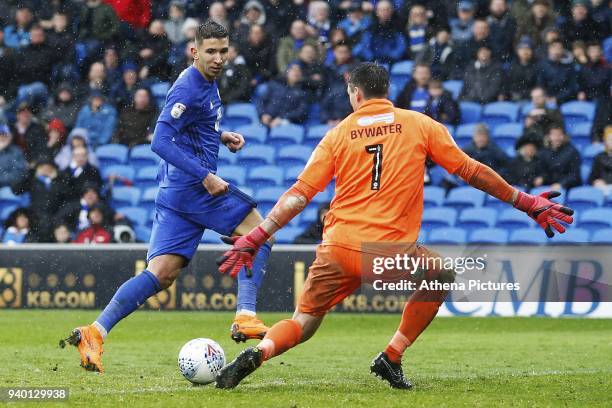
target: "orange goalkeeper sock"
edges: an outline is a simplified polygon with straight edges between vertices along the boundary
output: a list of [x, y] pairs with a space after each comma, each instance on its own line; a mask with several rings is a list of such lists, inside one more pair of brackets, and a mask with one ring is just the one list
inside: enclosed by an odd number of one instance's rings
[[270, 328], [262, 341], [257, 346], [263, 353], [263, 362], [273, 357], [281, 354], [298, 344], [300, 342], [302, 334], [302, 327], [296, 320], [286, 319], [276, 323]]

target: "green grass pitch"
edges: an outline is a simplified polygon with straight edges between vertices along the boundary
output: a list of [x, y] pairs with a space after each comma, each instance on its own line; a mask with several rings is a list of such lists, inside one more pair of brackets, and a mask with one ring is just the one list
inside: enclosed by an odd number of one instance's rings
[[[106, 374], [85, 373], [78, 365], [78, 355], [74, 348], [60, 349], [57, 341], [75, 326], [92, 321], [97, 313], [81, 311], [0, 311], [0, 387], [68, 387], [70, 391], [69, 405], [128, 407], [178, 406], [219, 407], [299, 407], [486, 406], [612, 406], [612, 320], [514, 318], [437, 318], [404, 356], [405, 371], [415, 384], [415, 389], [409, 392], [393, 390], [369, 374], [369, 363], [395, 331], [400, 315], [331, 314], [313, 339], [282, 356], [269, 361], [234, 390], [218, 390], [211, 386], [193, 386], [182, 378], [177, 368], [177, 352], [185, 342], [196, 337], [211, 337], [224, 347], [228, 360], [245, 346], [234, 344], [227, 335], [232, 313], [152, 312], [139, 311], [117, 326], [105, 346], [104, 359]], [[271, 323], [289, 314], [263, 314], [265, 321]]]

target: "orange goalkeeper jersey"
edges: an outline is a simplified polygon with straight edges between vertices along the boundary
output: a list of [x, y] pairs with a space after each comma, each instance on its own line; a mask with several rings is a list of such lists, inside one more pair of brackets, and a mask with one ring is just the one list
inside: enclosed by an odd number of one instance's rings
[[298, 178], [322, 192], [335, 175], [336, 179], [335, 196], [325, 219], [323, 245], [335, 245], [362, 251], [362, 243], [387, 242], [413, 242], [417, 240], [422, 217], [425, 161], [429, 157], [452, 174], [470, 159], [455, 143], [443, 125], [420, 113], [396, 108], [387, 99], [373, 99], [367, 101], [358, 109], [325, 135], [313, 152], [305, 168]]

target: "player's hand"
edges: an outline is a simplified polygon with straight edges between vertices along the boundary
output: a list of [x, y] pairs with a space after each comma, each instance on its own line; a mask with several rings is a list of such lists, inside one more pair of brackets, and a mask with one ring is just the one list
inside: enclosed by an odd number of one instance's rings
[[229, 183], [228, 183], [216, 175], [212, 173], [208, 173], [206, 177], [202, 182], [204, 187], [211, 196], [218, 196], [226, 193], [229, 189]]
[[573, 221], [573, 216], [574, 211], [570, 208], [561, 205], [548, 199], [558, 197], [561, 193], [557, 191], [548, 191], [536, 196], [520, 192], [514, 205], [515, 208], [525, 212], [541, 226], [545, 230], [546, 234], [550, 239], [554, 234], [552, 227], [560, 233], [565, 232], [565, 227], [558, 222], [559, 220], [570, 225]]
[[241, 149], [245, 145], [245, 139], [241, 134], [233, 132], [225, 131], [221, 133], [220, 139], [221, 143], [228, 147], [231, 152], [235, 153]]
[[252, 271], [253, 261], [259, 249], [271, 236], [260, 225], [246, 235], [239, 237], [238, 236], [232, 237], [222, 236], [221, 240], [226, 243], [234, 246], [230, 250], [225, 252], [216, 262], [220, 273], [228, 273], [234, 279], [242, 268], [246, 266], [246, 273], [249, 278], [252, 276]]

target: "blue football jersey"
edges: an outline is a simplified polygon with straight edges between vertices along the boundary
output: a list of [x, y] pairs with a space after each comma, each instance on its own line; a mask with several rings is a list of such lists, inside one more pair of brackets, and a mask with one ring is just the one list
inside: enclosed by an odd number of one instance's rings
[[[165, 105], [157, 121], [163, 122], [174, 128], [178, 132], [173, 141], [177, 146], [187, 154], [198, 159], [202, 165], [212, 173], [216, 173], [219, 147], [220, 130], [219, 125], [222, 118], [222, 106], [216, 81], [209, 82], [194, 66], [190, 66], [181, 73], [169, 91], [166, 100]], [[158, 177], [161, 187], [185, 187], [201, 183], [201, 180], [162, 160]]]

